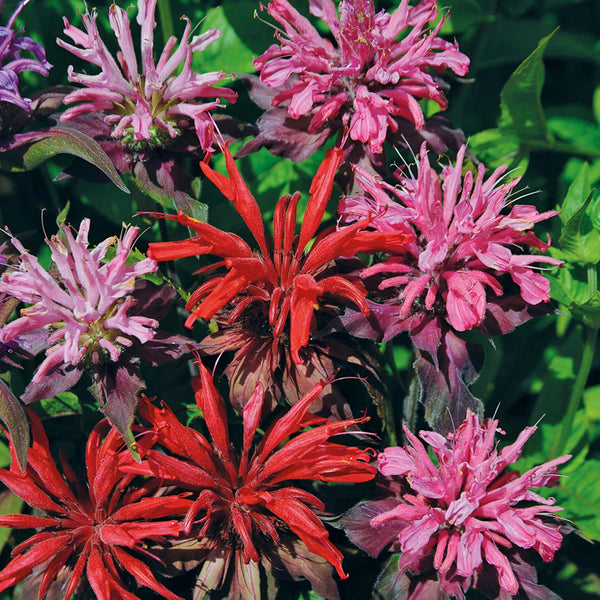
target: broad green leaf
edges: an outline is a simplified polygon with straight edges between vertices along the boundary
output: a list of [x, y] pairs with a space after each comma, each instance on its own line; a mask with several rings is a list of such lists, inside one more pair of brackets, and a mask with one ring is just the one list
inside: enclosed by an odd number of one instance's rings
[[573, 315], [580, 318], [584, 324], [590, 327], [596, 328], [600, 327], [600, 292], [597, 291], [588, 301], [580, 304], [572, 305], [570, 309]]
[[8, 386], [4, 381], [0, 380], [0, 419], [6, 426], [9, 432], [21, 471], [24, 471], [27, 464], [27, 458], [30, 441], [30, 436], [29, 421], [21, 403], [12, 392]]
[[547, 129], [541, 101], [541, 94], [544, 81], [544, 70], [543, 59], [544, 51], [555, 32], [541, 39], [535, 50], [518, 66], [502, 89], [501, 96], [501, 114], [499, 122], [500, 130], [508, 130], [518, 137], [522, 145], [529, 147], [548, 147], [552, 145], [553, 136]]
[[528, 166], [529, 160], [529, 155], [522, 147], [518, 138], [513, 132], [496, 128], [482, 131], [475, 134], [469, 139], [469, 146], [471, 150], [487, 167], [493, 169], [508, 164], [511, 169], [516, 169], [513, 176], [518, 176], [523, 175]]
[[222, 34], [219, 38], [203, 51], [195, 54], [193, 65], [194, 70], [205, 71], [225, 71], [235, 73], [250, 73], [254, 71], [252, 64], [253, 59], [267, 48], [273, 40], [273, 33], [268, 26], [254, 20], [254, 15], [258, 7], [258, 3], [246, 0], [242, 0], [226, 8], [221, 6], [209, 12], [202, 24], [201, 33], [213, 28], [220, 30]]
[[567, 264], [564, 268], [560, 269], [555, 273], [546, 274], [546, 277], [550, 280], [551, 284], [550, 294], [552, 298], [566, 307], [585, 303], [589, 298], [589, 291], [587, 281], [581, 280], [574, 276], [572, 266]]
[[42, 400], [40, 403], [43, 410], [48, 416], [60, 416], [78, 414], [81, 412], [81, 407], [78, 398], [74, 393], [68, 391], [57, 394], [54, 398]]
[[567, 223], [573, 216], [585, 203], [588, 198], [591, 191], [589, 171], [589, 166], [586, 161], [581, 167], [578, 173], [570, 187], [560, 207], [561, 212], [559, 217], [563, 224]]
[[582, 263], [597, 264], [600, 260], [600, 231], [594, 227], [587, 210], [592, 200], [593, 194], [590, 193], [584, 203], [572, 214], [564, 225], [559, 239], [560, 253], [560, 257], [568, 261]]
[[585, 155], [597, 156], [600, 152], [600, 129], [595, 123], [576, 117], [548, 117], [547, 122], [548, 130], [555, 136], [561, 140], [569, 143], [573, 153], [578, 153]]
[[[0, 495], [0, 515], [20, 514], [23, 504], [23, 500], [20, 498], [10, 490], [6, 489]], [[0, 550], [1, 552], [10, 536], [12, 529], [3, 527], [0, 527]]]
[[74, 129], [57, 127], [28, 135], [28, 142], [1, 153], [0, 168], [16, 172], [30, 171], [49, 159], [59, 154], [69, 154], [85, 160], [99, 169], [121, 190], [128, 193], [128, 190], [110, 159], [97, 142], [88, 136]]
[[553, 489], [553, 495], [557, 498], [557, 503], [565, 509], [561, 516], [572, 520], [576, 526], [588, 537], [594, 540], [600, 540], [600, 460], [588, 460], [579, 466], [577, 470], [570, 472], [569, 477], [562, 479], [559, 487]]

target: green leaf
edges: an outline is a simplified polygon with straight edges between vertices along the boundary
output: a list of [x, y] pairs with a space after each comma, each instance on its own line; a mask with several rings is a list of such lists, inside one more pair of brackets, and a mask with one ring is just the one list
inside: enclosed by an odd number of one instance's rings
[[550, 147], [553, 142], [553, 136], [547, 128], [541, 101], [541, 94], [544, 80], [543, 54], [555, 31], [541, 40], [535, 50], [518, 66], [502, 89], [501, 96], [501, 114], [499, 122], [500, 129], [509, 131], [515, 134], [523, 145], [527, 147]]
[[576, 212], [572, 214], [564, 225], [559, 240], [559, 244], [561, 252], [560, 258], [573, 262], [596, 264], [600, 261], [600, 231], [594, 227], [593, 223], [587, 211], [593, 197], [593, 193], [590, 193], [584, 203]]
[[529, 160], [529, 155], [522, 147], [518, 137], [511, 130], [500, 129], [496, 128], [482, 131], [475, 134], [469, 139], [469, 146], [471, 150], [488, 168], [494, 169], [502, 165], [509, 165], [511, 169], [518, 169], [513, 175], [516, 177], [524, 174], [528, 166]]
[[441, 32], [445, 35], [449, 35], [459, 33], [464, 31], [474, 24], [485, 18], [477, 0], [454, 0], [451, 2], [447, 3], [449, 17], [443, 26]]
[[110, 159], [97, 142], [88, 136], [74, 129], [57, 127], [37, 132], [27, 135], [27, 142], [1, 153], [0, 168], [16, 172], [30, 171], [49, 159], [59, 154], [69, 154], [85, 160], [99, 169], [120, 189], [125, 192], [129, 192]]
[[27, 464], [27, 458], [30, 441], [30, 436], [29, 421], [21, 403], [12, 392], [8, 386], [4, 381], [0, 380], [0, 419], [7, 427], [13, 444], [20, 469], [24, 471]]
[[[23, 504], [23, 500], [20, 498], [10, 490], [6, 489], [0, 495], [0, 515], [20, 514]], [[2, 551], [10, 536], [12, 529], [3, 527], [0, 527], [0, 551]]]
[[585, 203], [591, 191], [589, 171], [589, 166], [587, 162], [581, 166], [579, 171], [573, 182], [570, 186], [566, 195], [560, 207], [561, 213], [559, 217], [563, 224], [567, 223]]
[[547, 126], [549, 131], [558, 138], [563, 141], [569, 143], [573, 153], [579, 153], [583, 155], [596, 156], [600, 153], [600, 130], [595, 123], [576, 117], [556, 116], [547, 118]]
[[596, 293], [587, 301], [583, 303], [572, 305], [570, 308], [573, 315], [580, 318], [587, 327], [600, 328], [600, 292], [596, 290]]
[[600, 125], [600, 86], [595, 88], [593, 95], [593, 110], [594, 116], [598, 125]]
[[595, 540], [600, 540], [600, 460], [589, 460], [579, 466], [577, 470], [570, 473], [569, 478], [561, 479], [561, 485], [553, 490], [557, 503], [565, 509], [561, 516], [572, 520], [576, 526], [588, 537]]
[[78, 397], [73, 393], [68, 391], [57, 394], [54, 398], [42, 400], [40, 403], [42, 410], [49, 416], [60, 416], [77, 414], [81, 413], [81, 408]]
[[255, 57], [265, 50], [273, 40], [273, 31], [267, 26], [254, 21], [254, 16], [259, 4], [251, 0], [242, 0], [226, 6], [221, 6], [209, 12], [202, 24], [201, 33], [213, 28], [220, 30], [223, 34], [204, 51], [196, 53], [193, 64], [194, 70], [207, 71], [226, 71], [236, 73], [249, 73], [254, 71], [252, 63]]
[[0, 440], [0, 468], [5, 468], [9, 466], [11, 461], [10, 451], [9, 450], [7, 444]]

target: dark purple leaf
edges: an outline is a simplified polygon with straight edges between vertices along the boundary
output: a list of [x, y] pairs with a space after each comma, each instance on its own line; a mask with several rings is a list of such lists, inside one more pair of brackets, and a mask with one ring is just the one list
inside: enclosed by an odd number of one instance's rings
[[100, 366], [93, 376], [93, 382], [90, 391], [98, 401], [101, 410], [115, 428], [120, 432], [134, 459], [139, 460], [131, 428], [138, 403], [138, 393], [146, 386], [136, 367], [132, 365], [120, 365], [112, 363], [108, 363]]
[[511, 567], [519, 583], [519, 590], [516, 595], [512, 595], [501, 589], [498, 580], [498, 570], [484, 562], [482, 566], [478, 571], [473, 587], [491, 600], [561, 600], [561, 597], [537, 582], [537, 573], [535, 567], [526, 560], [525, 553], [518, 551], [512, 551], [508, 556]]
[[549, 303], [541, 303], [537, 305], [531, 305], [526, 303], [522, 298], [518, 297], [502, 298], [488, 303], [485, 317], [479, 329], [489, 336], [494, 336], [509, 333], [516, 327], [534, 317], [548, 315], [556, 312], [554, 307]]
[[[277, 571], [283, 568], [295, 581], [306, 580], [310, 582], [313, 591], [324, 600], [339, 600], [339, 592], [333, 576], [332, 566], [323, 558], [309, 551], [301, 540], [296, 540], [287, 542], [283, 540], [275, 549], [275, 555], [272, 561], [272, 575], [277, 576]], [[278, 564], [279, 560], [282, 566], [277, 570]]]
[[243, 145], [237, 153], [236, 159], [258, 151], [263, 147], [269, 150], [272, 154], [290, 159], [296, 162], [302, 162], [311, 156], [317, 149], [321, 147], [332, 133], [329, 128], [325, 128], [316, 133], [311, 133], [307, 131], [310, 118], [305, 116], [298, 119], [292, 119], [288, 114], [287, 107], [275, 107], [266, 111], [257, 121], [258, 135]]
[[0, 419], [6, 426], [11, 437], [20, 469], [24, 471], [27, 464], [27, 458], [30, 441], [30, 435], [29, 422], [25, 412], [20, 402], [12, 392], [6, 383], [0, 379]]
[[396, 146], [407, 147], [417, 153], [423, 142], [427, 143], [428, 147], [437, 154], [441, 154], [450, 150], [456, 152], [465, 141], [463, 130], [454, 127], [449, 118], [440, 112], [426, 119], [424, 128], [418, 130], [411, 121], [403, 118], [395, 118], [398, 128], [396, 132], [389, 131], [387, 141]]
[[[427, 348], [420, 347], [422, 340], [411, 336], [415, 345], [416, 358], [414, 365], [420, 385], [420, 401], [424, 404], [426, 420], [431, 427], [444, 435], [455, 430], [465, 418], [468, 409], [482, 417], [484, 405], [470, 392], [469, 387], [476, 379], [483, 365], [483, 349], [481, 345], [465, 341], [460, 338], [444, 324], [441, 324], [441, 341], [436, 354], [431, 354]], [[427, 346], [429, 340], [424, 341]]]
[[399, 504], [398, 498], [385, 498], [380, 500], [361, 502], [342, 515], [333, 525], [344, 530], [350, 541], [373, 557], [377, 557], [381, 552], [397, 538], [400, 528], [396, 521], [389, 522], [382, 526], [375, 528], [370, 525], [371, 520], [376, 516], [393, 509]]
[[194, 350], [199, 349], [200, 345], [196, 342], [184, 336], [176, 335], [171, 336], [164, 332], [158, 330], [153, 339], [143, 344], [134, 344], [132, 354], [138, 357], [145, 364], [155, 366], [166, 364], [188, 354]]
[[79, 380], [83, 372], [81, 366], [75, 366], [69, 365], [65, 367], [59, 367], [46, 375], [40, 383], [36, 384], [30, 383], [21, 396], [21, 399], [26, 405], [40, 400], [52, 398], [62, 392], [70, 390]]

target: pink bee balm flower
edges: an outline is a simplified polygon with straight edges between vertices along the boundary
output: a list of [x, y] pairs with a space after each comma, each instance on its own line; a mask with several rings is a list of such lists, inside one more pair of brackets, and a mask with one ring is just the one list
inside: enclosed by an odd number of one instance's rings
[[458, 45], [437, 37], [445, 19], [440, 19], [436, 0], [423, 0], [413, 7], [405, 0], [391, 15], [382, 10], [376, 14], [372, 0], [344, 0], [339, 4], [339, 17], [333, 0], [309, 0], [310, 13], [327, 23], [336, 44], [322, 38], [317, 29], [286, 0], [274, 0], [267, 5], [268, 13], [285, 28], [275, 34], [280, 44], [274, 44], [253, 63], [263, 83], [272, 88], [284, 88], [272, 100], [273, 107], [286, 103], [291, 118], [310, 117], [308, 131], [314, 133], [333, 120], [340, 118], [342, 126], [347, 127], [351, 139], [367, 145], [372, 153], [380, 153], [389, 130], [395, 132], [398, 128], [397, 118], [407, 119], [421, 129], [425, 126], [425, 119], [418, 102], [421, 98], [432, 99], [444, 110], [447, 105], [439, 75], [448, 69], [459, 75], [466, 75], [470, 60], [458, 50]]
[[[482, 408], [466, 388], [477, 376], [478, 347], [459, 338], [454, 332], [478, 329], [489, 335], [505, 333], [542, 310], [533, 307], [549, 301], [550, 282], [534, 269], [535, 262], [558, 266], [562, 262], [549, 256], [528, 253], [529, 247], [544, 251], [550, 246], [536, 237], [532, 230], [535, 224], [557, 214], [555, 210], [541, 213], [533, 206], [515, 204], [508, 212], [512, 192], [520, 179], [502, 181], [507, 166], [500, 167], [486, 178], [484, 165], [480, 164], [476, 175], [469, 171], [462, 175], [466, 147], [462, 146], [458, 153], [456, 164], [445, 166], [440, 176], [430, 165], [426, 148], [422, 145], [415, 176], [410, 169], [399, 176], [400, 186], [393, 186], [377, 180], [357, 167], [357, 181], [370, 197], [352, 197], [342, 200], [339, 211], [347, 222], [371, 217], [370, 225], [380, 232], [404, 232], [411, 235], [411, 242], [397, 252], [388, 252], [388, 259], [362, 271], [363, 280], [373, 283], [384, 303], [370, 305], [372, 311], [378, 318], [384, 340], [389, 340], [402, 331], [408, 331], [419, 355], [416, 365], [422, 385], [422, 401], [437, 403], [437, 416], [427, 415], [430, 424], [437, 428], [443, 419], [445, 430], [464, 419], [467, 405], [474, 410]], [[505, 296], [502, 279], [510, 276], [520, 291], [520, 296], [510, 298]]]
[[[88, 249], [89, 219], [84, 219], [75, 238], [69, 227], [64, 226], [58, 235], [47, 241], [56, 270], [55, 274], [42, 268], [37, 258], [28, 252], [16, 237], [11, 241], [20, 254], [20, 264], [17, 270], [5, 272], [0, 282], [0, 290], [32, 306], [22, 310], [19, 318], [5, 326], [0, 333], [0, 342], [7, 343], [26, 332], [44, 328], [50, 331], [46, 358], [34, 375], [32, 385], [38, 384], [57, 366], [78, 365], [86, 358], [93, 363], [109, 360], [117, 363], [124, 348], [131, 347], [134, 338], [143, 343], [153, 339], [158, 322], [154, 319], [138, 315], [130, 316], [127, 311], [136, 303], [130, 294], [134, 291], [136, 277], [157, 271], [157, 262], [148, 258], [130, 265], [126, 264], [139, 230], [136, 226], [128, 228], [121, 240], [115, 237], [106, 239], [94, 249]], [[114, 258], [103, 263], [108, 251], [116, 245]]]
[[[443, 314], [454, 330], [463, 331], [479, 326], [484, 319], [488, 303], [486, 288], [498, 297], [504, 292], [499, 280], [502, 274], [508, 274], [519, 287], [521, 296], [526, 303], [535, 305], [549, 300], [550, 282], [532, 267], [533, 263], [562, 264], [559, 260], [550, 257], [523, 253], [522, 249], [529, 247], [545, 250], [550, 246], [537, 238], [531, 230], [536, 223], [558, 214], [555, 210], [541, 213], [532, 205], [514, 205], [507, 215], [503, 212], [510, 202], [510, 196], [520, 178], [500, 183], [507, 167], [501, 166], [485, 179], [485, 166], [480, 163], [476, 178], [470, 170], [462, 177], [463, 163], [466, 147], [462, 146], [458, 154], [456, 164], [445, 166], [440, 177], [430, 165], [424, 145], [421, 149], [417, 178], [411, 173], [400, 176], [400, 187], [376, 183], [367, 173], [359, 175], [359, 184], [375, 199], [353, 198], [345, 200], [340, 210], [346, 218], [359, 218], [364, 213], [376, 215], [370, 223], [379, 231], [409, 230], [414, 232], [413, 243], [406, 246], [406, 251], [363, 271], [363, 278], [386, 274], [378, 289], [383, 291], [392, 288], [399, 293], [395, 300], [398, 320], [403, 320], [416, 313], [430, 313]], [[393, 192], [398, 201], [391, 199], [383, 189]]]
[[61, 120], [66, 121], [79, 115], [100, 111], [105, 114], [105, 121], [113, 127], [112, 135], [129, 145], [137, 143], [141, 148], [164, 146], [186, 129], [192, 121], [203, 150], [209, 149], [213, 139], [209, 112], [219, 106], [219, 100], [203, 101], [207, 98], [222, 98], [233, 103], [238, 95], [225, 87], [213, 87], [224, 78], [223, 72], [195, 73], [190, 69], [194, 54], [205, 49], [221, 35], [220, 31], [212, 29], [199, 36], [190, 37], [191, 25], [188, 19], [180, 42], [173, 36], [167, 42], [157, 63], [153, 58], [156, 0], [139, 0], [137, 21], [141, 28], [141, 63], [136, 56], [127, 11], [113, 4], [110, 8], [109, 20], [121, 49], [115, 61], [100, 36], [96, 22], [97, 14], [95, 10], [82, 16], [85, 32], [72, 26], [66, 18], [64, 32], [76, 45], [58, 39], [57, 43], [76, 56], [99, 67], [100, 73], [93, 75], [75, 73], [72, 66], [68, 69], [69, 81], [87, 86], [67, 95], [64, 100], [65, 104], [84, 101], [62, 113]]
[[519, 561], [515, 559], [515, 551], [534, 548], [546, 562], [551, 561], [562, 542], [562, 536], [553, 515], [562, 508], [555, 505], [553, 497], [546, 499], [533, 490], [553, 483], [556, 479], [556, 467], [566, 462], [571, 456], [562, 456], [531, 469], [521, 475], [516, 471], [507, 471], [507, 467], [519, 459], [523, 447], [537, 427], [526, 427], [514, 443], [498, 450], [495, 440], [496, 432], [502, 433], [497, 420], [485, 419], [481, 422], [475, 414], [468, 413], [467, 418], [454, 433], [446, 437], [431, 431], [421, 431], [420, 436], [430, 447], [430, 452], [405, 425], [404, 429], [409, 446], [387, 448], [379, 457], [379, 471], [386, 477], [401, 478], [407, 488], [396, 496], [396, 506], [390, 499], [373, 503], [374, 515], [370, 520], [371, 536], [377, 536], [380, 530], [390, 540], [396, 539], [402, 553], [399, 564], [400, 576], [407, 570], [418, 571], [417, 565], [425, 563], [424, 557], [431, 557], [443, 592], [460, 597], [485, 570], [488, 578], [490, 568], [496, 574], [499, 587], [512, 596], [519, 592]]

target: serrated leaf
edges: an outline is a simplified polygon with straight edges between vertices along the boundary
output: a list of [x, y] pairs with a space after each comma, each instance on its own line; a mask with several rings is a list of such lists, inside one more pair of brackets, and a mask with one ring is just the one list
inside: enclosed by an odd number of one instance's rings
[[97, 142], [83, 133], [69, 128], [53, 127], [52, 129], [16, 135], [10, 149], [0, 152], [0, 168], [14, 172], [30, 171], [49, 159], [59, 154], [69, 154], [81, 158], [99, 169], [122, 191], [129, 193], [128, 189], [125, 185], [110, 159]]
[[570, 309], [573, 315], [580, 318], [584, 324], [590, 327], [596, 328], [600, 327], [600, 292], [597, 291], [589, 300], [583, 303], [571, 305]]
[[555, 273], [545, 274], [551, 283], [550, 294], [552, 298], [566, 307], [579, 304], [584, 303], [589, 299], [589, 290], [587, 282], [580, 280], [573, 276], [572, 269], [569, 265], [559, 270]]
[[597, 264], [600, 260], [600, 231], [594, 227], [593, 223], [587, 211], [593, 197], [592, 191], [588, 196], [583, 205], [574, 213], [570, 216], [568, 221], [564, 223], [559, 240], [559, 244], [561, 252], [561, 257], [568, 261], [589, 264]]
[[8, 386], [4, 381], [0, 380], [0, 419], [6, 426], [8, 430], [13, 444], [20, 469], [24, 472], [27, 462], [27, 458], [30, 441], [30, 436], [29, 421], [21, 403], [12, 392]]
[[561, 481], [561, 485], [555, 490], [556, 502], [566, 510], [560, 516], [573, 520], [574, 524], [588, 537], [594, 540], [600, 540], [600, 460], [588, 460], [566, 478]]
[[543, 57], [545, 49], [555, 32], [541, 39], [536, 48], [517, 68], [504, 86], [501, 93], [501, 115], [499, 121], [500, 129], [512, 132], [517, 136], [522, 144], [528, 147], [550, 147], [553, 142], [553, 136], [547, 128], [541, 101], [541, 94], [544, 81], [544, 70]]

